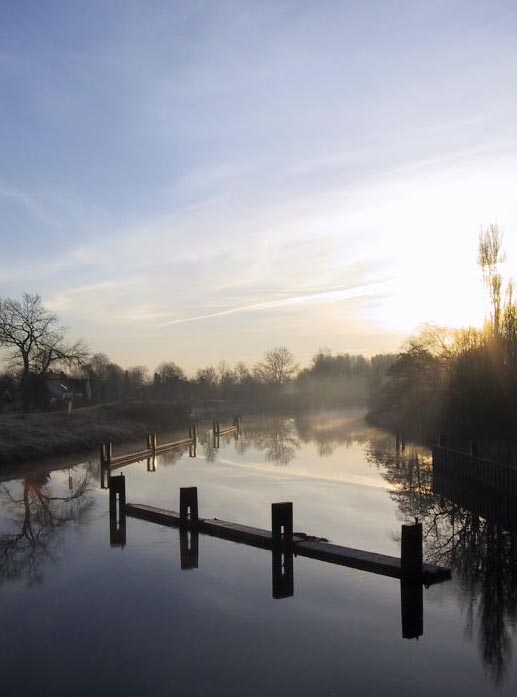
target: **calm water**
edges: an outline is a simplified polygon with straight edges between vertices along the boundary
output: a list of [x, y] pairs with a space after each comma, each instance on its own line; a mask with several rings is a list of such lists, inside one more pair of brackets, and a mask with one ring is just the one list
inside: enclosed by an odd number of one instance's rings
[[65, 469], [35, 468], [21, 479], [0, 484], [0, 592], [2, 695], [257, 695], [433, 695], [442, 690], [458, 695], [516, 695], [517, 680], [512, 654], [517, 608], [517, 547], [514, 536], [496, 522], [480, 517], [487, 504], [481, 493], [469, 492], [469, 509], [461, 506], [453, 483], [434, 495], [430, 453], [409, 446], [398, 457], [391, 436], [366, 426], [351, 413], [300, 421], [276, 419], [245, 420], [241, 439], [223, 438], [217, 451], [202, 428], [196, 458], [183, 451], [158, 457], [156, 472], [148, 472], [146, 461], [124, 467], [128, 501], [178, 509], [180, 486], [198, 486], [200, 515], [269, 528], [271, 501], [294, 501], [295, 530], [328, 538], [337, 543], [398, 556], [401, 523], [418, 517], [423, 521], [427, 559], [454, 567], [452, 581], [423, 590], [423, 634], [417, 639], [402, 638], [400, 583], [396, 580], [303, 558], [294, 558], [294, 595], [273, 599], [271, 552], [200, 535], [198, 567], [182, 570], [179, 530], [128, 518], [125, 547], [110, 546], [107, 491], [100, 489], [97, 459]]

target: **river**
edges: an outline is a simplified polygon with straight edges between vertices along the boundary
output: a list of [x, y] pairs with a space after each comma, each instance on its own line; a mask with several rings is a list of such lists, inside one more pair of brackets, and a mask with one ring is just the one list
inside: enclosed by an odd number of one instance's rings
[[497, 522], [481, 517], [477, 505], [458, 504], [454, 487], [434, 492], [431, 452], [410, 443], [398, 451], [392, 435], [366, 425], [355, 411], [293, 419], [244, 417], [240, 437], [226, 436], [215, 449], [209, 430], [201, 425], [195, 458], [184, 448], [157, 457], [155, 472], [143, 461], [123, 467], [128, 501], [178, 510], [180, 487], [197, 486], [200, 514], [269, 529], [272, 502], [293, 501], [295, 529], [351, 547], [399, 556], [401, 524], [418, 518], [423, 524], [426, 560], [452, 567], [452, 580], [423, 589], [423, 617], [409, 617], [413, 632], [402, 626], [401, 583], [394, 579], [296, 556], [291, 587], [283, 597], [273, 597], [271, 552], [200, 534], [196, 556], [182, 554], [179, 531], [128, 517], [124, 540], [111, 539], [107, 491], [101, 488], [97, 456], [78, 463], [25, 467], [23, 477], [0, 483], [0, 604], [3, 695], [149, 695], [153, 694], [206, 695], [434, 695], [446, 691], [459, 695], [515, 695], [517, 674], [511, 658], [517, 612], [517, 536]]

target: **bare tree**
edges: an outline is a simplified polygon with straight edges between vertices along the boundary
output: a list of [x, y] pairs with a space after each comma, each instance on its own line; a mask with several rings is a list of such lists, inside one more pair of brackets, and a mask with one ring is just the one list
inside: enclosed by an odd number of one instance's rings
[[505, 261], [505, 254], [502, 246], [503, 238], [498, 226], [492, 224], [486, 229], [481, 231], [479, 238], [478, 251], [478, 263], [482, 270], [484, 280], [489, 292], [491, 308], [491, 323], [494, 336], [499, 336], [502, 305], [502, 277], [498, 270], [498, 265]]
[[259, 363], [255, 366], [255, 373], [257, 377], [265, 383], [278, 385], [286, 382], [292, 379], [295, 375], [298, 369], [294, 356], [286, 347], [276, 347], [266, 352], [264, 360]]
[[7, 298], [0, 301], [0, 346], [7, 349], [9, 358], [13, 366], [21, 371], [21, 380], [24, 385], [30, 374], [46, 374], [52, 366], [76, 366], [84, 363], [88, 355], [87, 346], [81, 341], [69, 345], [65, 340], [65, 329], [59, 323], [57, 316], [43, 307], [40, 295], [24, 293], [21, 300]]
[[162, 362], [156, 369], [155, 374], [159, 376], [159, 381], [163, 383], [179, 380], [187, 380], [184, 370], [175, 363], [171, 361], [168, 362]]

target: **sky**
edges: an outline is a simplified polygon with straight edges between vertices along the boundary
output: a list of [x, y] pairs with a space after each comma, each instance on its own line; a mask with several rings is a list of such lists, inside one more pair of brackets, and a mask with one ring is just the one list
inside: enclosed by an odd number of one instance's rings
[[504, 274], [517, 275], [517, 2], [497, 0], [288, 2], [283, 0], [182, 2], [150, 0], [0, 0], [0, 297], [19, 297], [23, 292], [40, 293], [46, 306], [59, 314], [71, 339], [84, 338], [94, 352], [103, 352], [122, 366], [142, 364], [152, 368], [171, 359], [188, 371], [221, 361], [255, 363], [269, 347], [287, 346], [303, 366], [319, 348], [369, 355], [396, 350], [425, 322], [457, 326], [480, 325], [487, 310], [476, 256], [479, 231], [494, 222], [502, 229], [508, 259]]

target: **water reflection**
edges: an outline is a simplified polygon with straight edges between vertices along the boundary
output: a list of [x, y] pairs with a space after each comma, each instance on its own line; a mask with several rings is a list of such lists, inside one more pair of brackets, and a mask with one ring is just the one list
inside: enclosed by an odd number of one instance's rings
[[243, 446], [240, 452], [244, 452], [247, 447], [251, 446], [260, 451], [264, 452], [266, 461], [280, 466], [287, 466], [294, 458], [301, 446], [296, 427], [293, 421], [289, 419], [277, 418], [271, 418], [265, 420], [251, 428], [245, 428], [242, 435]]
[[24, 579], [30, 584], [42, 581], [42, 566], [44, 562], [56, 563], [59, 557], [60, 531], [66, 524], [84, 519], [94, 503], [89, 491], [89, 475], [86, 474], [75, 481], [69, 469], [68, 484], [69, 495], [55, 495], [49, 472], [35, 472], [12, 484], [3, 484], [0, 488], [0, 503], [8, 516], [0, 537], [0, 583], [16, 579]]
[[471, 638], [476, 637], [485, 670], [496, 686], [501, 685], [508, 674], [512, 652], [512, 636], [517, 619], [517, 538], [515, 532], [515, 517], [516, 501], [492, 494], [485, 489], [479, 489], [433, 468], [431, 457], [427, 450], [409, 445], [405, 453], [393, 446], [392, 439], [386, 437], [370, 444], [367, 456], [380, 468], [391, 487], [391, 494], [404, 518], [417, 517], [423, 524], [427, 560], [451, 567], [462, 588], [461, 600], [466, 619], [466, 635]]
[[304, 444], [315, 442], [320, 457], [328, 457], [339, 447], [343, 446], [348, 447], [357, 442], [362, 443], [367, 441], [370, 429], [366, 428], [358, 413], [353, 412], [345, 416], [341, 413], [324, 413], [314, 416], [299, 415], [294, 419], [288, 419], [280, 417], [269, 417], [253, 423], [252, 427], [245, 425], [237, 449], [240, 454], [245, 454], [250, 447], [265, 453], [265, 461], [281, 466], [287, 466], [296, 456]]
[[[485, 489], [480, 490], [433, 470], [429, 450], [409, 444], [397, 448], [395, 439], [382, 432], [370, 429], [356, 419], [323, 416], [314, 419], [302, 418], [293, 419], [267, 418], [254, 423], [245, 420], [241, 437], [236, 443], [232, 436], [221, 435], [219, 443], [214, 443], [212, 432], [198, 431], [197, 462], [188, 462], [187, 466], [202, 477], [209, 471], [214, 482], [219, 475], [219, 468], [206, 467], [200, 459], [217, 464], [220, 448], [230, 447], [245, 460], [248, 453], [265, 461], [284, 467], [304, 456], [305, 444], [313, 443], [322, 459], [335, 454], [334, 464], [342, 455], [337, 449], [363, 443], [368, 462], [385, 479], [401, 520], [419, 519], [423, 525], [427, 561], [452, 567], [455, 579], [459, 582], [458, 599], [464, 615], [466, 636], [477, 642], [482, 663], [495, 686], [501, 685], [508, 674], [511, 662], [513, 634], [517, 618], [517, 504], [506, 497], [495, 497]], [[68, 522], [86, 519], [92, 504], [87, 477], [72, 470], [64, 473], [62, 485], [47, 474], [27, 474], [23, 480], [0, 486], [0, 502], [4, 511], [3, 531], [0, 537], [0, 582], [17, 579], [32, 583], [41, 580], [44, 563], [58, 561], [63, 529]], [[417, 638], [423, 634], [423, 587], [400, 584], [401, 632], [405, 638]], [[295, 559], [271, 554], [271, 583], [266, 579], [265, 595], [280, 598], [291, 598], [303, 584], [294, 582]], [[193, 529], [179, 532], [181, 569], [194, 570], [204, 563], [199, 538]], [[158, 455], [158, 474], [145, 474], [146, 462], [139, 470], [148, 481], [170, 482], [161, 478], [164, 469], [174, 466], [189, 454], [186, 447]], [[122, 546], [126, 543], [120, 518], [116, 518], [110, 532], [110, 542]], [[392, 524], [391, 513], [372, 513], [387, 529]], [[179, 467], [169, 475], [179, 478], [185, 474]], [[359, 456], [353, 466], [367, 468]], [[149, 472], [155, 472], [156, 462], [147, 463]], [[100, 497], [104, 513], [107, 506], [106, 498]], [[90, 472], [98, 477], [98, 467], [96, 463]], [[307, 460], [315, 461], [313, 447]], [[246, 475], [241, 467], [238, 472], [244, 481]], [[102, 540], [107, 544], [105, 527]], [[340, 472], [336, 465], [331, 474]], [[296, 487], [294, 480], [287, 485]]]

